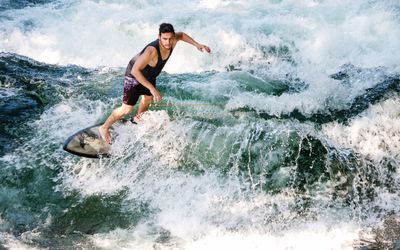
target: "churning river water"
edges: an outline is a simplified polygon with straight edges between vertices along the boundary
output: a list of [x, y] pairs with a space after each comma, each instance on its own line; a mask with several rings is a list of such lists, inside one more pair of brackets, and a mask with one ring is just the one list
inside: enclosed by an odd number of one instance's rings
[[[397, 220], [400, 209], [400, 5], [398, 1], [382, 0], [213, 0], [54, 0], [0, 0], [0, 249], [339, 249], [355, 249], [376, 241], [377, 229]], [[158, 24], [169, 22], [198, 41], [211, 46], [212, 54], [201, 53], [187, 43], [178, 44], [157, 83], [164, 98], [162, 103], [153, 106], [137, 126], [119, 123], [114, 126], [113, 157], [99, 160], [80, 158], [62, 150], [63, 140], [78, 130], [104, 121], [113, 109], [121, 103], [124, 70], [129, 60], [147, 44], [157, 38]], [[379, 231], [386, 246], [394, 247], [397, 241], [386, 232]]]

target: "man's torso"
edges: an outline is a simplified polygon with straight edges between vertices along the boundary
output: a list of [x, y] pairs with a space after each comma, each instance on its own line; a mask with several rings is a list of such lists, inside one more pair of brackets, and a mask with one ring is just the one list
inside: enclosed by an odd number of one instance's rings
[[125, 72], [125, 76], [127, 77], [134, 78], [134, 77], [131, 72], [134, 65], [139, 56], [145, 51], [147, 47], [151, 46], [155, 48], [155, 53], [152, 53], [150, 62], [146, 66], [142, 71], [142, 72], [146, 79], [150, 81], [151, 83], [155, 84], [155, 79], [159, 74], [172, 53], [173, 50], [176, 44], [176, 40], [174, 43], [172, 47], [169, 51], [163, 53], [160, 48], [159, 41], [158, 39], [150, 43], [138, 54], [132, 58], [128, 64]]

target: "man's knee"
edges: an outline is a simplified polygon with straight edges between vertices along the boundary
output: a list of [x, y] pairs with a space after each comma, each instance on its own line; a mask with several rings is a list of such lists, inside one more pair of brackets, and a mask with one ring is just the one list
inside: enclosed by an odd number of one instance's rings
[[125, 116], [132, 112], [133, 108], [134, 107], [129, 105], [123, 104], [122, 105], [122, 106], [117, 109], [116, 110], [117, 116]]
[[141, 101], [143, 104], [151, 104], [152, 100], [153, 100], [153, 96], [149, 96], [143, 95]]

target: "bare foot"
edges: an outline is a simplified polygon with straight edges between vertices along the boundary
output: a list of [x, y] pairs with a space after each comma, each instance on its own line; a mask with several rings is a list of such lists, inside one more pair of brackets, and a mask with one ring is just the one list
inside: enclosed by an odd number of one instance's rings
[[139, 123], [141, 119], [140, 118], [140, 117], [135, 116], [133, 119], [134, 122]]
[[140, 123], [141, 119], [142, 114], [141, 116], [141, 114], [138, 114], [134, 116], [131, 120], [132, 122], [137, 124]]
[[104, 140], [106, 143], [111, 144], [111, 137], [110, 133], [108, 129], [103, 128], [103, 126], [100, 126], [98, 130], [99, 132], [99, 134], [102, 140]]

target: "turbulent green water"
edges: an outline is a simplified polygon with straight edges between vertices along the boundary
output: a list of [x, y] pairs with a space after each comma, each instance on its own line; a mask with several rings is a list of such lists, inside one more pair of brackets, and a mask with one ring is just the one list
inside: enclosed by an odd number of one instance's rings
[[[98, 160], [77, 157], [62, 150], [64, 140], [79, 129], [104, 121], [121, 100], [124, 65], [131, 58], [117, 49], [141, 48], [152, 36], [150, 24], [160, 20], [145, 15], [154, 3], [170, 9], [179, 4], [171, 0], [166, 3], [141, 1], [136, 3], [139, 19], [136, 23], [146, 35], [138, 36], [129, 14], [129, 1], [6, 2], [0, 8], [3, 25], [0, 30], [0, 118], [0, 248], [13, 249], [291, 249], [360, 249], [360, 240], [373, 238], [382, 222], [399, 214], [399, 166], [400, 112], [398, 55], [390, 52], [398, 47], [398, 4], [393, 2], [352, 4], [347, 12], [346, 1], [301, 1], [297, 3], [278, 1], [241, 3], [236, 1], [206, 1], [182, 3], [182, 15], [173, 19], [176, 26], [207, 42], [214, 49], [211, 55], [199, 55], [194, 48], [179, 44], [166, 70], [158, 79], [157, 86], [163, 94], [163, 101], [152, 106], [139, 125], [117, 123], [113, 131], [112, 157]], [[106, 36], [103, 43], [91, 41], [99, 34], [82, 26], [93, 27], [99, 21], [99, 31], [112, 31], [118, 42]], [[383, 36], [377, 27], [369, 23], [361, 24], [367, 14], [393, 33]], [[394, 248], [398, 238], [385, 231], [382, 245]], [[352, 26], [365, 28], [362, 42], [350, 31]], [[208, 27], [202, 27], [196, 20], [212, 20]], [[313, 10], [331, 14], [321, 19]], [[86, 44], [91, 44], [94, 53], [87, 55]], [[377, 40], [387, 37], [386, 46]], [[346, 46], [342, 45], [342, 36], [346, 36]], [[232, 12], [239, 16], [236, 20], [231, 17]], [[56, 32], [50, 23], [62, 30]], [[245, 29], [249, 35], [240, 37]], [[197, 7], [204, 13], [193, 12]], [[88, 6], [97, 11], [88, 12]], [[77, 32], [69, 33], [76, 26]]]

